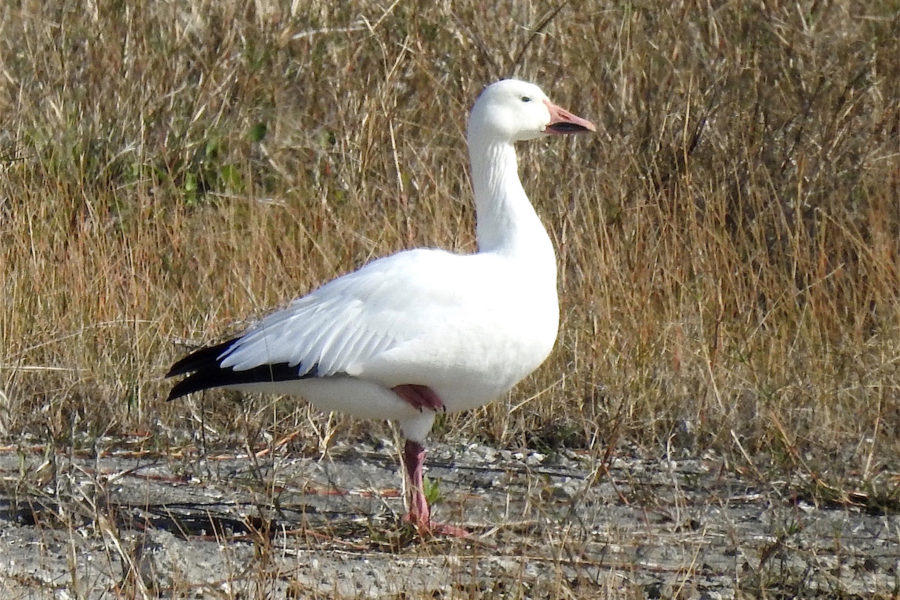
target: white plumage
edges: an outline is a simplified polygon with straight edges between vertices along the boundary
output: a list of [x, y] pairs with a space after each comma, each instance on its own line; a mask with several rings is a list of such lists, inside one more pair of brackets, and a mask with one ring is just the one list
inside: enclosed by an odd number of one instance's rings
[[469, 121], [468, 138], [477, 215], [478, 253], [461, 255], [435, 249], [412, 249], [379, 259], [328, 283], [267, 317], [238, 338], [191, 354], [174, 365], [168, 375], [190, 374], [173, 388], [170, 398], [215, 386], [300, 395], [321, 409], [345, 412], [359, 417], [397, 420], [408, 441], [405, 461], [412, 483], [409, 518], [423, 530], [433, 530], [421, 490], [422, 445], [438, 409], [453, 412], [480, 406], [503, 394], [542, 363], [552, 349], [557, 334], [558, 316], [555, 254], [549, 238], [519, 181], [514, 143], [552, 133], [573, 133], [595, 129], [592, 124], [553, 105], [538, 87], [522, 81], [505, 80], [487, 87], [475, 104]]

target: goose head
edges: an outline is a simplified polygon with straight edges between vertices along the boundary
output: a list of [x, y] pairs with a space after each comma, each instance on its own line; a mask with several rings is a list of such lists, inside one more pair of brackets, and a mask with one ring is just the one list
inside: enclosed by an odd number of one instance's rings
[[595, 126], [589, 121], [574, 115], [551, 102], [546, 95], [538, 86], [524, 81], [508, 79], [499, 81], [485, 88], [477, 100], [470, 115], [468, 128], [470, 141], [475, 137], [485, 140], [513, 143], [553, 134], [570, 134], [591, 131], [595, 131]]

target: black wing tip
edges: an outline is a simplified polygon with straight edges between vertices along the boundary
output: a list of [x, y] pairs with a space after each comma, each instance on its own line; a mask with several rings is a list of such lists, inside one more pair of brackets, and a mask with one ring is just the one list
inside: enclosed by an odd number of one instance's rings
[[179, 375], [187, 374], [212, 368], [219, 369], [219, 357], [233, 345], [240, 338], [233, 338], [224, 342], [210, 346], [203, 347], [188, 354], [177, 361], [171, 366], [165, 376], [167, 378]]
[[198, 390], [189, 384], [191, 377], [185, 379], [174, 384], [165, 400], [168, 402], [187, 395]]
[[220, 365], [219, 357], [240, 338], [233, 338], [224, 342], [210, 346], [203, 347], [187, 354], [172, 365], [165, 375], [166, 378], [182, 375], [189, 375], [186, 378], [174, 384], [167, 397], [167, 402], [197, 391], [217, 386], [215, 374], [223, 371]]
[[247, 384], [268, 383], [318, 377], [318, 364], [314, 365], [311, 369], [301, 375], [301, 366], [284, 363], [265, 364], [238, 372], [231, 368], [222, 368], [220, 358], [239, 338], [234, 338], [218, 344], [198, 349], [174, 363], [165, 376], [188, 375], [184, 379], [174, 384], [167, 397], [167, 402], [192, 393], [212, 388]]

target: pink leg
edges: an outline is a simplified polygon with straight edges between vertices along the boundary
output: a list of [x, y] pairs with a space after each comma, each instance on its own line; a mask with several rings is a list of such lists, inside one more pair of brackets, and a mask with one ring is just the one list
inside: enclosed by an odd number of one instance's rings
[[430, 517], [430, 512], [424, 492], [423, 472], [425, 453], [424, 445], [408, 439], [404, 446], [403, 458], [409, 485], [409, 513], [406, 518], [410, 522], [416, 526], [420, 533], [429, 532], [431, 528]]
[[445, 410], [442, 400], [438, 397], [436, 393], [427, 386], [415, 384], [404, 384], [393, 387], [392, 390], [405, 401], [421, 412], [424, 408], [428, 408], [436, 412]]
[[421, 535], [444, 535], [462, 538], [468, 538], [469, 534], [465, 529], [451, 525], [431, 522], [430, 512], [424, 492], [423, 472], [425, 453], [424, 446], [418, 442], [407, 440], [404, 447], [403, 458], [409, 484], [409, 514], [404, 518], [415, 526]]
[[[430, 518], [430, 510], [424, 492], [423, 472], [424, 468], [425, 450], [421, 443], [408, 439], [404, 445], [403, 460], [409, 486], [409, 512], [404, 519], [415, 525], [420, 534], [445, 535], [460, 537], [468, 537], [468, 532], [461, 528], [448, 525], [433, 523]], [[427, 408], [436, 412], [445, 410], [444, 404], [437, 394], [427, 386], [415, 384], [403, 384], [392, 388], [398, 396], [420, 411]]]

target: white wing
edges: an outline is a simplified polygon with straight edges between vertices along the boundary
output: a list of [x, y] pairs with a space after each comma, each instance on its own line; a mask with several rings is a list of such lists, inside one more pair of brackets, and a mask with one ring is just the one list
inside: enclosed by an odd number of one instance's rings
[[357, 374], [365, 364], [403, 344], [432, 336], [460, 313], [465, 311], [473, 300], [471, 290], [479, 287], [467, 265], [475, 255], [456, 255], [440, 250], [418, 249], [403, 252], [374, 261], [356, 271], [343, 276], [294, 301], [286, 308], [269, 315], [238, 339], [222, 356], [221, 367], [242, 371], [263, 365], [285, 363], [298, 369], [298, 376], [309, 374], [320, 377], [342, 373]]

